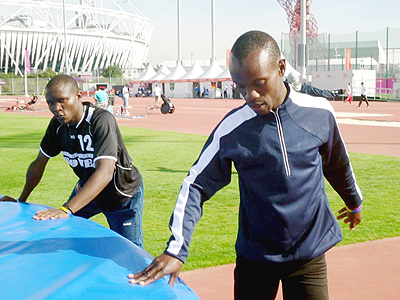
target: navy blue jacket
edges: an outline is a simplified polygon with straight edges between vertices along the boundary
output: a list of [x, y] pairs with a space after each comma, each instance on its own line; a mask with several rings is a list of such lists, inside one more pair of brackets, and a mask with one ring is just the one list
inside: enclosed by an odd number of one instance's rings
[[319, 97], [323, 97], [329, 100], [333, 100], [338, 96], [338, 92], [336, 91], [332, 91], [324, 89], [320, 89], [310, 85], [306, 84], [303, 84], [302, 83], [300, 92], [303, 93], [305, 93], [310, 95]]
[[255, 261], [286, 262], [302, 259], [312, 259], [322, 254], [339, 242], [342, 237], [340, 226], [330, 208], [325, 191], [325, 176], [349, 208], [354, 208], [362, 203], [362, 196], [357, 186], [347, 152], [339, 131], [332, 107], [326, 99], [299, 93], [290, 88], [284, 103], [274, 111], [264, 116], [258, 115], [247, 105], [232, 110], [214, 130], [208, 139], [198, 159], [183, 182], [171, 220], [170, 227], [172, 235], [165, 252], [185, 261], [195, 224], [201, 217], [203, 203], [217, 191], [230, 182], [233, 162], [238, 173], [240, 194], [239, 229], [236, 245], [236, 254]]

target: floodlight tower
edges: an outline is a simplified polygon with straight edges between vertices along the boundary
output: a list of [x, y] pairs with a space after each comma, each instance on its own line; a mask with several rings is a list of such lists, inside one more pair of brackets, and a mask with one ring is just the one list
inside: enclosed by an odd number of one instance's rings
[[300, 71], [303, 81], [306, 81], [306, 46], [307, 42], [306, 37], [306, 0], [300, 0], [300, 13], [301, 11], [300, 18], [300, 30], [301, 40], [299, 46], [299, 63]]
[[68, 58], [68, 54], [67, 33], [67, 17], [66, 13], [65, 0], [63, 0], [63, 18], [64, 36], [64, 46], [65, 64], [65, 73], [68, 75], [70, 75], [69, 68], [68, 64], [69, 64]]
[[181, 5], [180, 0], [177, 0], [177, 18], [178, 22], [177, 26], [178, 28], [178, 61], [180, 62], [182, 61], [181, 46]]
[[211, 0], [211, 9], [212, 29], [212, 59], [216, 59], [216, 55], [215, 40], [215, 0]]

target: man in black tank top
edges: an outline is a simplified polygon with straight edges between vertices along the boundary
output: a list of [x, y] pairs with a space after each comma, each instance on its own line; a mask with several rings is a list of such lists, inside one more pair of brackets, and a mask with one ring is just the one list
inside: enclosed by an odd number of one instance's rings
[[[49, 107], [54, 116], [51, 120], [40, 145], [40, 150], [37, 157], [30, 165], [28, 169], [24, 188], [18, 201], [25, 202], [30, 194], [40, 181], [49, 159], [61, 153], [79, 179], [68, 201], [59, 208], [52, 208], [37, 212], [34, 218], [38, 220], [64, 218], [74, 215], [89, 218], [101, 212], [105, 214], [111, 229], [126, 237], [140, 247], [143, 247], [142, 224], [143, 190], [142, 176], [137, 168], [133, 165], [114, 117], [111, 113], [104, 109], [82, 101], [82, 96], [76, 82], [72, 77], [65, 75], [58, 75], [48, 82], [46, 89], [46, 100]], [[6, 197], [2, 200], [14, 200], [10, 197]]]

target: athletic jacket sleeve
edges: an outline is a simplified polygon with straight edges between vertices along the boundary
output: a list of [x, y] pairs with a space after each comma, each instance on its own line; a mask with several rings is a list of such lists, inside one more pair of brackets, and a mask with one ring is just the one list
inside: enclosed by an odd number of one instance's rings
[[320, 89], [310, 85], [304, 84], [302, 84], [301, 91], [303, 93], [313, 96], [319, 97], [323, 97], [329, 100], [334, 100], [336, 94], [329, 90]]
[[360, 205], [363, 199], [361, 192], [357, 184], [345, 145], [340, 134], [336, 120], [333, 114], [330, 114], [329, 120], [331, 129], [326, 143], [319, 149], [324, 161], [324, 175], [331, 185], [344, 201], [349, 208], [354, 208]]
[[188, 175], [184, 180], [170, 221], [170, 227], [172, 234], [167, 248], [165, 252], [176, 257], [184, 262], [188, 254], [188, 249], [195, 225], [202, 215], [202, 204], [211, 197], [220, 189], [228, 184], [231, 179], [231, 175], [232, 161], [228, 159], [222, 159], [221, 150], [221, 143], [226, 136], [241, 124], [248, 119], [254, 117], [255, 113], [248, 107], [244, 106], [226, 116], [209, 137], [198, 159], [191, 168]]
[[221, 161], [219, 158], [218, 149], [216, 145], [215, 136], [211, 136], [202, 151], [198, 159], [190, 170], [188, 176], [184, 179], [170, 222], [170, 229], [172, 233], [166, 252], [184, 261], [188, 255], [188, 248], [191, 240], [195, 225], [201, 217], [203, 203], [211, 197], [220, 189], [228, 184], [231, 179], [231, 161]]

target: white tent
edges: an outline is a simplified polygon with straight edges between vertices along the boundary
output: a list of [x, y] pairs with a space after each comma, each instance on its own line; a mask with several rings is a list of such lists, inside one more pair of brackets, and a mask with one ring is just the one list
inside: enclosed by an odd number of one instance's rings
[[217, 98], [216, 89], [214, 86], [213, 88], [211, 83], [213, 78], [214, 78], [221, 74], [223, 71], [217, 62], [216, 59], [211, 59], [211, 62], [209, 67], [203, 74], [196, 78], [196, 80], [200, 81], [200, 86], [201, 92], [205, 92], [207, 95], [207, 90], [208, 92], [208, 97], [211, 98]]
[[201, 81], [205, 81], [211, 78], [214, 78], [223, 72], [223, 71], [216, 60], [217, 59], [211, 59], [210, 65], [206, 71], [203, 74], [196, 78], [197, 79]]
[[[227, 91], [227, 97], [229, 98], [233, 98], [232, 89], [233, 82], [230, 74], [229, 67], [226, 67], [224, 71], [219, 75], [216, 77], [216, 81], [221, 81], [221, 91], [222, 93], [224, 89], [224, 85], [226, 85]], [[222, 95], [221, 95], [222, 97], [224, 96]]]
[[171, 73], [162, 80], [163, 83], [167, 83], [167, 87], [166, 87], [164, 92], [167, 97], [177, 97], [182, 98], [181, 94], [184, 92], [179, 89], [181, 88], [175, 84], [176, 80], [183, 76], [187, 73], [185, 69], [183, 67], [180, 61], [178, 61], [176, 66], [173, 72]]
[[198, 77], [205, 72], [204, 71], [203, 69], [202, 69], [197, 61], [195, 61], [191, 68], [190, 68], [186, 74], [178, 79], [179, 83], [181, 81], [194, 81], [192, 80]]
[[132, 93], [136, 94], [136, 92], [141, 84], [155, 75], [156, 73], [152, 66], [149, 64], [148, 64], [143, 74], [137, 79], [133, 81], [131, 81], [131, 95]]
[[173, 71], [161, 81], [166, 82], [174, 81], [176, 79], [178, 79], [183, 76], [187, 73], [185, 69], [183, 67], [181, 63], [182, 62], [177, 62], [177, 64]]
[[147, 80], [154, 76], [156, 73], [153, 68], [149, 63], [148, 66], [147, 66], [145, 71], [139, 78], [135, 80], [135, 82], [138, 81], [142, 81]]
[[167, 66], [164, 63], [154, 76], [147, 80], [146, 81], [151, 83], [155, 82], [159, 82], [171, 73]]
[[227, 66], [224, 71], [215, 78], [220, 80], [217, 81], [232, 81], [232, 80], [229, 69]]
[[187, 71], [187, 73], [175, 81], [175, 97], [184, 98], [193, 98], [193, 95], [195, 95], [195, 87], [200, 84], [198, 82], [194, 83], [195, 79], [205, 72], [204, 71], [200, 66], [198, 62], [199, 61], [195, 61], [191, 68]]
[[[163, 79], [171, 73], [167, 66], [164, 64], [163, 63], [161, 67], [154, 76], [147, 80], [146, 81], [146, 82], [151, 83], [161, 83], [162, 78]], [[164, 84], [160, 84], [162, 91], [162, 93], [166, 93], [165, 92]], [[152, 91], [153, 89], [153, 84], [152, 86]]]

